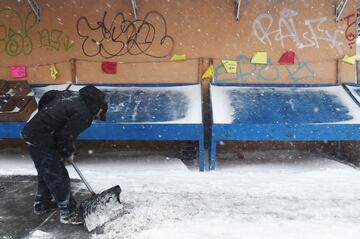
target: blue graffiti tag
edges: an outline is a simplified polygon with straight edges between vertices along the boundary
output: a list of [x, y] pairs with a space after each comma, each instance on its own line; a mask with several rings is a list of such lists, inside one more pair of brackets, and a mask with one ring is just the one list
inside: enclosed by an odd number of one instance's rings
[[[267, 82], [272, 82], [280, 80], [280, 70], [279, 65], [272, 65], [272, 59], [268, 57], [268, 64], [261, 65], [261, 64], [251, 64], [251, 58], [244, 55], [237, 55], [236, 59], [238, 66], [236, 75], [227, 73], [225, 69], [222, 64], [216, 65], [214, 69], [214, 83], [226, 83], [236, 81], [243, 83], [247, 82], [251, 77], [258, 81]], [[292, 70], [290, 66], [284, 65], [289, 77], [293, 83], [298, 83], [305, 80], [312, 80], [316, 77], [316, 73], [309, 67], [308, 63], [303, 62], [299, 62], [297, 58], [296, 59], [299, 63], [295, 63], [295, 69]], [[244, 64], [251, 65], [249, 70], [244, 69]]]

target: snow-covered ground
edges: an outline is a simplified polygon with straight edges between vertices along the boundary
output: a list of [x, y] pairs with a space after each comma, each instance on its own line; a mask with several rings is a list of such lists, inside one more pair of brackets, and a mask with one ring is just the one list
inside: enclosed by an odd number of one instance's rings
[[[283, 239], [298, 238], [317, 239], [360, 238], [360, 171], [351, 167], [329, 159], [326, 155], [312, 154], [296, 151], [270, 151], [260, 152], [245, 153], [245, 159], [228, 160], [235, 155], [222, 155], [216, 171], [202, 173], [187, 168], [180, 160], [150, 153], [136, 152], [125, 152], [100, 154], [92, 153], [91, 159], [85, 160], [86, 155], [78, 159], [79, 166], [94, 188], [99, 191], [118, 184], [122, 187], [121, 200], [126, 203], [129, 213], [107, 224], [104, 229], [104, 234], [94, 234], [93, 238], [144, 238], [158, 239], [237, 238], [270, 238]], [[18, 153], [0, 152], [0, 175], [27, 174], [36, 174], [29, 156]], [[69, 168], [71, 177], [77, 178], [75, 172]], [[33, 233], [39, 236], [41, 232]]]

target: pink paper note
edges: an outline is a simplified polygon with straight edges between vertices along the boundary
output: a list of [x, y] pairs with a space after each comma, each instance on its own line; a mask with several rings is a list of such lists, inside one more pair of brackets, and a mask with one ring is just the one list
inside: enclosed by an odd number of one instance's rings
[[11, 77], [16, 79], [19, 78], [25, 78], [27, 76], [26, 67], [27, 66], [11, 66], [10, 71], [10, 73]]

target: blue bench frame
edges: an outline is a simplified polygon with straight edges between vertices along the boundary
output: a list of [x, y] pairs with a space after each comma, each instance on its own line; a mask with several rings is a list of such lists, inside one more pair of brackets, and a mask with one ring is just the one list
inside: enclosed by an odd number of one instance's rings
[[[234, 140], [251, 141], [313, 141], [332, 140], [336, 141], [347, 140], [360, 140], [360, 124], [333, 124], [329, 123], [315, 124], [294, 124], [276, 123], [276, 122], [269, 124], [220, 124], [214, 123], [213, 113], [211, 119], [211, 134], [210, 157], [210, 170], [214, 170], [216, 166], [216, 145], [218, 141]], [[312, 87], [335, 86], [333, 85], [280, 85], [262, 84], [258, 85], [230, 84], [213, 84], [217, 86], [260, 87]], [[354, 97], [347, 88], [346, 85], [342, 85], [343, 88], [360, 108], [360, 103], [356, 101]], [[212, 106], [210, 110], [212, 113]]]
[[[129, 124], [123, 123], [110, 123], [98, 121], [94, 121], [89, 128], [79, 135], [79, 139], [84, 140], [153, 140], [164, 141], [168, 140], [179, 141], [198, 141], [198, 154], [199, 170], [203, 172], [205, 168], [204, 153], [204, 127], [203, 122], [199, 124], [174, 124], [168, 123], [164, 124], [158, 123], [148, 123], [144, 124], [140, 123], [133, 123]], [[20, 131], [24, 126], [26, 122], [0, 122], [0, 138], [20, 138]], [[95, 86], [116, 87], [155, 87], [174, 86], [195, 85], [193, 84], [120, 84], [102, 84]], [[44, 85], [34, 85], [33, 87], [46, 86]]]
[[360, 99], [360, 94], [357, 94], [358, 98], [357, 96], [357, 99], [351, 91], [349, 87], [358, 87], [360, 91], [360, 84], [350, 83], [345, 83], [347, 84], [343, 84], [344, 89], [347, 91], [357, 105], [360, 107], [360, 103], [358, 99]]

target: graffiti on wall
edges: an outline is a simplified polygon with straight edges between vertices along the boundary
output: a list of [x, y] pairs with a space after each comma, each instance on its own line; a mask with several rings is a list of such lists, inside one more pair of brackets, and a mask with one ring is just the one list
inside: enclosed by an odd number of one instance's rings
[[[5, 8], [0, 10], [0, 53], [4, 53], [10, 56], [17, 56], [21, 54], [30, 55], [32, 51], [33, 42], [29, 34], [36, 24], [37, 23], [35, 15], [31, 11], [23, 18], [15, 9]], [[7, 20], [8, 24], [2, 22], [2, 19]], [[8, 20], [11, 19], [11, 21]]]
[[340, 21], [346, 21], [346, 29], [344, 34], [350, 48], [351, 49], [355, 46], [356, 36], [356, 30], [355, 26], [356, 22], [356, 17], [355, 13], [351, 14], [350, 14], [340, 19]]
[[38, 32], [39, 39], [30, 34], [38, 24], [35, 16], [31, 10], [23, 19], [21, 14], [15, 10], [10, 8], [5, 8], [0, 10], [0, 54], [5, 54], [9, 56], [27, 55], [31, 54], [34, 46], [34, 42], [39, 41], [40, 48], [47, 48], [56, 51], [64, 50], [65, 51], [69, 51], [74, 45], [73, 41], [69, 39], [67, 35], [62, 32], [64, 31], [57, 29], [50, 29], [44, 28]]
[[303, 62], [299, 62], [297, 58], [296, 59], [298, 63], [294, 65], [287, 65], [283, 66], [272, 64], [272, 59], [268, 57], [268, 63], [270, 63], [266, 65], [260, 64], [253, 64], [249, 63], [251, 59], [250, 57], [243, 55], [238, 55], [236, 59], [238, 66], [236, 75], [227, 73], [222, 64], [216, 65], [214, 69], [214, 81], [217, 83], [227, 83], [231, 82], [236, 81], [244, 83], [252, 79], [265, 83], [275, 82], [280, 80], [280, 67], [284, 67], [286, 70], [288, 78], [295, 84], [304, 81], [310, 81], [315, 79], [316, 74], [310, 67], [307, 63]]
[[147, 13], [143, 20], [140, 19], [131, 21], [126, 19], [124, 14], [120, 12], [116, 14], [113, 18], [109, 20], [106, 10], [101, 18], [93, 26], [85, 16], [80, 17], [77, 21], [77, 32], [79, 36], [83, 38], [82, 49], [84, 54], [89, 57], [100, 55], [104, 58], [110, 58], [127, 54], [134, 55], [138, 55], [142, 54], [156, 58], [162, 58], [170, 55], [174, 46], [174, 41], [172, 37], [168, 35], [166, 22], [163, 16], [159, 13], [154, 11]]
[[258, 41], [264, 45], [272, 45], [274, 41], [280, 42], [282, 48], [285, 48], [285, 42], [289, 40], [296, 44], [296, 48], [303, 48], [320, 47], [320, 42], [326, 42], [331, 48], [335, 48], [339, 54], [343, 54], [343, 50], [342, 48], [343, 42], [338, 40], [338, 35], [345, 33], [341, 30], [337, 29], [332, 31], [324, 29], [322, 25], [327, 21], [327, 17], [322, 17], [311, 19], [304, 19], [304, 25], [306, 26], [306, 30], [300, 31], [298, 30], [294, 20], [299, 14], [296, 10], [285, 8], [280, 13], [279, 20], [275, 23], [272, 16], [268, 13], [257, 16], [253, 22], [252, 27], [253, 34], [254, 34]]
[[68, 36], [64, 34], [62, 30], [58, 29], [51, 29], [43, 28], [42, 30], [37, 33], [39, 33], [40, 47], [42, 48], [46, 48], [55, 51], [59, 51], [62, 49], [66, 52], [70, 50], [74, 45], [74, 41], [70, 40]]
[[295, 67], [294, 67], [290, 65], [285, 65], [285, 69], [286, 67], [288, 77], [290, 78], [293, 83], [300, 83], [303, 81], [311, 81], [315, 79], [316, 75], [315, 71], [313, 71], [310, 67], [308, 63], [304, 62], [300, 62], [299, 63], [299, 59], [296, 56], [296, 60], [298, 63], [295, 64]]

